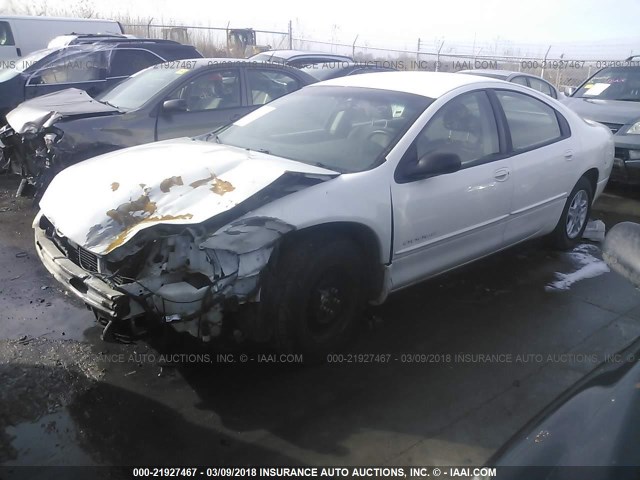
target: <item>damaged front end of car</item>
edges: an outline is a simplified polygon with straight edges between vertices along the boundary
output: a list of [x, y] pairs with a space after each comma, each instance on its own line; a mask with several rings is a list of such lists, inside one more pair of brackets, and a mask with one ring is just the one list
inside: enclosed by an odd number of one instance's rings
[[296, 228], [275, 218], [251, 217], [232, 222], [214, 234], [204, 225], [191, 226], [177, 233], [171, 228], [153, 230], [153, 238], [143, 234], [134, 242], [101, 257], [57, 233], [52, 223], [42, 214], [35, 221], [37, 251], [46, 267], [69, 289], [81, 297], [96, 316], [108, 329], [119, 326], [118, 330], [136, 331], [136, 321], [144, 319], [171, 325], [175, 331], [187, 333], [205, 342], [220, 337], [224, 331], [263, 342], [269, 337], [268, 327], [258, 322], [249, 306], [260, 301], [261, 276], [275, 248], [284, 235]]
[[50, 182], [53, 177], [58, 170], [58, 149], [57, 145], [62, 139], [64, 134], [62, 130], [53, 125], [58, 118], [53, 117], [42, 125], [29, 124], [25, 126], [21, 133], [17, 133], [9, 124], [0, 130], [0, 138], [3, 163], [0, 168], [21, 176], [22, 180], [16, 196], [21, 196], [24, 188], [28, 184], [33, 185], [36, 192], [42, 192]]
[[[94, 195], [93, 206], [75, 204], [75, 212], [63, 199], [81, 174], [75, 171], [95, 168], [89, 164], [78, 164], [66, 170], [55, 179], [41, 203], [42, 209], [34, 221], [36, 251], [50, 273], [71, 292], [80, 297], [106, 327], [103, 336], [110, 336], [110, 331], [142, 332], [150, 326], [167, 325], [179, 332], [185, 332], [205, 342], [229, 335], [236, 339], [245, 338], [261, 342], [268, 341], [271, 335], [269, 322], [261, 317], [260, 294], [270, 261], [286, 236], [296, 230], [295, 226], [275, 217], [251, 213], [268, 203], [336, 177], [336, 172], [325, 173], [315, 167], [303, 172], [286, 171], [276, 163], [245, 164], [242, 159], [253, 154], [236, 151], [237, 160], [227, 165], [227, 180], [194, 166], [194, 173], [160, 178], [150, 186], [128, 178], [127, 184], [111, 183], [104, 195], [105, 203], [119, 197], [119, 203], [96, 216], [98, 223], [87, 221], [78, 227], [78, 218], [87, 219], [100, 199]], [[149, 150], [152, 158], [163, 146], [156, 145], [134, 148]], [[211, 149], [203, 143], [192, 147], [198, 150]]]
[[72, 162], [77, 161], [76, 155], [77, 139], [73, 135], [60, 128], [62, 122], [67, 128], [69, 120], [117, 114], [118, 110], [95, 100], [82, 90], [72, 88], [35, 98], [26, 101], [7, 114], [7, 124], [0, 131], [0, 139], [2, 150], [2, 157], [5, 168], [23, 177], [17, 195], [21, 195], [24, 188], [31, 184], [38, 200], [55, 175], [68, 166]]

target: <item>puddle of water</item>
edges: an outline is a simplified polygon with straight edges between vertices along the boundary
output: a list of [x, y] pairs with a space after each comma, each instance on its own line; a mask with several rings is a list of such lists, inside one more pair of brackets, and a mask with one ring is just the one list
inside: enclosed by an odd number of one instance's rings
[[97, 465], [88, 454], [83, 451], [78, 445], [78, 432], [74, 423], [66, 409], [54, 413], [42, 416], [36, 422], [26, 422], [13, 426], [7, 427], [6, 431], [12, 439], [11, 445], [17, 452], [17, 458], [4, 463], [4, 466], [72, 466], [76, 465], [87, 466]]

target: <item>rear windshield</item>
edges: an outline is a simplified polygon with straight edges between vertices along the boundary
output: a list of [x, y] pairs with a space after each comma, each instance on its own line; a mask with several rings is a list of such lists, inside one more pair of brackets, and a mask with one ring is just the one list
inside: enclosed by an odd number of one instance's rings
[[354, 64], [347, 62], [342, 62], [338, 61], [336, 62], [323, 62], [305, 66], [301, 70], [311, 75], [318, 80], [322, 81], [330, 78], [336, 74], [340, 71]]
[[263, 53], [255, 55], [249, 59], [253, 61], [268, 62], [280, 63], [284, 64], [288, 61], [286, 59], [273, 55], [269, 53]]

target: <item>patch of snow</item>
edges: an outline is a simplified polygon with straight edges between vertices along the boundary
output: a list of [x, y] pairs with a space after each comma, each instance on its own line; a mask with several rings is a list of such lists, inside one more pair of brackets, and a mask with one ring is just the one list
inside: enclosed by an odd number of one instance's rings
[[593, 278], [610, 271], [610, 269], [604, 261], [592, 254], [600, 252], [598, 246], [587, 244], [582, 244], [566, 255], [576, 264], [581, 268], [569, 274], [556, 272], [557, 280], [549, 284], [545, 287], [545, 291], [567, 290], [575, 283], [584, 279]]

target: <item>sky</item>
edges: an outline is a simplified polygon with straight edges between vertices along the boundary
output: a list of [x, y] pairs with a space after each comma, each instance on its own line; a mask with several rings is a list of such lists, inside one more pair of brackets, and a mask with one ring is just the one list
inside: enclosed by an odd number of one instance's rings
[[247, 27], [256, 29], [286, 31], [291, 19], [295, 37], [351, 44], [357, 35], [359, 45], [415, 50], [419, 37], [424, 51], [435, 51], [443, 41], [443, 50], [459, 53], [487, 53], [493, 48], [517, 50], [519, 54], [542, 55], [551, 46], [549, 58], [557, 58], [563, 53], [568, 57], [596, 59], [629, 55], [634, 48], [640, 55], [639, 0], [618, 0], [613, 4], [599, 0], [540, 0], [525, 2], [514, 0], [464, 0], [418, 1], [396, 0], [389, 2], [326, 0], [319, 2], [299, 0], [236, 0], [223, 2], [206, 0], [21, 0], [0, 0], [0, 13], [10, 5], [27, 5], [31, 8], [61, 9], [74, 3], [95, 9], [100, 16], [128, 15], [148, 19], [153, 16], [153, 23]]

